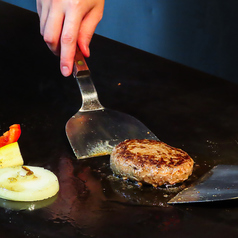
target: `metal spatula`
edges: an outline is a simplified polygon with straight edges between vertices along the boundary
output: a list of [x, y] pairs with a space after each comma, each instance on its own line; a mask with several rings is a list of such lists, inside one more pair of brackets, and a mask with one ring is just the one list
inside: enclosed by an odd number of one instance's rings
[[179, 193], [173, 198], [167, 203], [169, 204], [191, 203], [206, 202], [210, 202], [227, 200], [236, 199], [238, 198], [238, 165], [217, 165], [207, 173], [199, 179], [196, 183], [185, 189]]
[[124, 113], [104, 108], [99, 101], [97, 93], [93, 83], [90, 77], [90, 73], [81, 51], [77, 49], [74, 66], [74, 76], [76, 79], [80, 89], [82, 97], [82, 106], [76, 114], [70, 118], [66, 125], [66, 133], [71, 146], [77, 158], [81, 159], [105, 155], [110, 154], [114, 146], [126, 139], [148, 139], [159, 140], [145, 125], [135, 118]]

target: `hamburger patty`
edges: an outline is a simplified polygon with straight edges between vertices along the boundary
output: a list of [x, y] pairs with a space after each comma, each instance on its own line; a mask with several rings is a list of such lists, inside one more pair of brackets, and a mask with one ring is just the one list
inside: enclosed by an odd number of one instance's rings
[[129, 179], [144, 183], [152, 184], [154, 186], [160, 186], [164, 184], [169, 184], [171, 185], [182, 182], [188, 178], [192, 174], [194, 161], [187, 153], [180, 149], [172, 147], [162, 142], [153, 140], [141, 139], [143, 140], [135, 139], [126, 140], [117, 145], [113, 150], [110, 157], [110, 166], [115, 175], [118, 175], [126, 179]]

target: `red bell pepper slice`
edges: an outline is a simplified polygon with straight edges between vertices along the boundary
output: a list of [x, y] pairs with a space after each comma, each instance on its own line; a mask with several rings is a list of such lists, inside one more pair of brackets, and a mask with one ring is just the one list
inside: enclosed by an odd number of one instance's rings
[[21, 134], [21, 129], [19, 124], [14, 124], [9, 127], [9, 131], [5, 132], [0, 138], [0, 148], [8, 144], [10, 144], [16, 142], [19, 138]]

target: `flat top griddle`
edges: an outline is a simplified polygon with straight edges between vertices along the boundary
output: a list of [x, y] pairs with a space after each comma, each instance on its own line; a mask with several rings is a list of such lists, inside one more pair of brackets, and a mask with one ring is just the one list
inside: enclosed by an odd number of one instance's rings
[[163, 141], [173, 146], [181, 148], [190, 154], [196, 162], [193, 175], [187, 182], [172, 188], [163, 187], [156, 189], [146, 186], [141, 189], [130, 183], [125, 183], [113, 177], [109, 167], [109, 156], [77, 161], [65, 135], [65, 125], [68, 119], [78, 111], [81, 100], [78, 87], [73, 77], [65, 78], [59, 72], [59, 59], [50, 52], [39, 34], [39, 21], [36, 14], [8, 4], [0, 2], [0, 72], [1, 78], [0, 109], [0, 132], [6, 131], [12, 123], [21, 123], [22, 133], [19, 143], [25, 164], [41, 166], [51, 170], [58, 176], [60, 183], [60, 192], [56, 197], [43, 202], [18, 204], [0, 200], [0, 237], [97, 237], [101, 238], [138, 237], [224, 237], [236, 237], [238, 233], [237, 225], [238, 219], [238, 200], [232, 201], [192, 205], [172, 206], [167, 205], [167, 201], [217, 164], [237, 164], [238, 144], [238, 86], [221, 79], [105, 38], [95, 34], [91, 44], [91, 57], [87, 61], [102, 103], [106, 107], [133, 115], [145, 124]]

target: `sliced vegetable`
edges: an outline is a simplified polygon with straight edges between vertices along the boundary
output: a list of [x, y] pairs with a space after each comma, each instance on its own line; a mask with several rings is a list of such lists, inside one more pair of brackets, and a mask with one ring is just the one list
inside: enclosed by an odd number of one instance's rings
[[27, 201], [25, 202], [38, 201], [43, 200], [54, 196], [58, 192], [59, 188], [59, 183], [57, 177], [50, 171], [40, 167], [30, 166], [23, 166], [23, 161], [17, 140], [19, 139], [21, 133], [20, 124], [15, 124], [9, 127], [9, 131], [5, 132], [0, 138], [0, 198], [1, 198], [13, 201]]
[[16, 166], [23, 165], [23, 160], [19, 147], [18, 142], [14, 142], [14, 143], [9, 144], [0, 148], [0, 169], [6, 167]]
[[18, 166], [14, 167], [9, 167], [0, 169], [0, 198], [16, 201], [37, 201], [49, 198], [54, 196], [58, 192], [59, 188], [59, 183], [57, 178], [54, 173], [50, 171], [40, 167], [32, 166]]
[[9, 131], [5, 132], [0, 138], [0, 148], [4, 146], [12, 143], [17, 142], [17, 141], [19, 138], [21, 134], [21, 129], [19, 124], [13, 124], [13, 125], [9, 127]]

